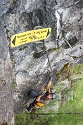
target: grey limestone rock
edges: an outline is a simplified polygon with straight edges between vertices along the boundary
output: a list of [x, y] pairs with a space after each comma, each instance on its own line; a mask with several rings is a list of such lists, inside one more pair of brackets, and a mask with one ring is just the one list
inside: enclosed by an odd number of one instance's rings
[[[72, 63], [74, 64], [83, 63], [83, 9], [83, 1], [81, 0], [65, 0], [12, 0], [4, 0], [2, 1], [0, 0], [0, 68], [1, 78], [2, 84], [0, 88], [1, 90], [4, 89], [4, 94], [3, 96], [5, 96], [9, 94], [10, 98], [8, 98], [8, 104], [11, 99], [12, 101], [11, 92], [14, 99], [15, 99], [15, 103], [14, 108], [15, 108], [15, 112], [21, 112], [24, 110], [23, 101], [25, 101], [23, 97], [24, 97], [24, 92], [26, 93], [29, 89], [33, 87], [34, 88], [38, 86], [39, 85], [45, 86], [47, 83], [49, 75], [48, 70], [51, 70], [50, 69], [46, 53], [47, 49], [53, 72], [53, 82], [56, 82], [57, 80], [55, 73], [63, 68], [65, 64], [69, 64]], [[12, 48], [10, 44], [12, 35], [28, 31], [33, 30], [35, 26], [41, 26], [44, 28], [49, 27], [53, 29], [49, 38], [45, 40], [45, 41], [46, 51], [45, 49], [42, 44], [37, 43], [37, 41], [33, 43], [29, 43], [13, 48]], [[12, 87], [10, 86], [14, 81], [16, 84], [16, 89], [14, 93], [10, 91], [12, 91]], [[10, 118], [13, 122], [13, 108], [14, 107], [10, 106], [10, 109], [6, 104], [6, 108], [8, 108], [8, 113], [12, 107], [12, 113], [12, 117]], [[7, 88], [4, 87], [9, 87], [11, 88], [9, 92], [7, 93], [5, 92]], [[5, 105], [1, 105], [0, 108], [2, 107], [1, 111], [7, 109], [5, 109]], [[1, 100], [2, 96], [3, 91], [0, 91], [1, 92], [0, 97]], [[2, 111], [0, 114], [1, 115], [0, 120], [1, 122], [1, 118], [3, 113]], [[2, 80], [5, 76], [5, 81], [3, 82]], [[69, 43], [65, 42], [66, 39]], [[19, 109], [20, 104], [22, 104], [20, 108]], [[7, 86], [4, 85], [7, 83]], [[7, 115], [4, 117], [7, 118]], [[8, 75], [6, 75], [7, 73], [8, 71]], [[12, 79], [13, 77], [13, 81], [12, 83]], [[58, 15], [56, 13], [57, 11]], [[11, 81], [9, 79], [10, 77]], [[41, 42], [43, 41], [38, 41]], [[10, 124], [11, 125], [11, 121]]]

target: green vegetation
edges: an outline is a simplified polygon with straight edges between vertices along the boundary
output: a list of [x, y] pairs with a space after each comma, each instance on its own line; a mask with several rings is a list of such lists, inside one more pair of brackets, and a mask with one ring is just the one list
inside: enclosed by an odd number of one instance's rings
[[[69, 74], [70, 80], [71, 78], [71, 87], [66, 86], [68, 87], [64, 88], [65, 84], [61, 82], [60, 83], [61, 79], [62, 74], [61, 76], [60, 74], [60, 79], [59, 81], [55, 86], [50, 89], [55, 89], [57, 94], [61, 94], [61, 98], [57, 97], [57, 99], [45, 106], [40, 109], [38, 109], [35, 111], [29, 114], [28, 115], [27, 111], [26, 111], [21, 114], [15, 115], [15, 125], [83, 125], [83, 64], [79, 64], [81, 65], [71, 66], [70, 69], [66, 70]], [[58, 101], [59, 106], [58, 111], [55, 112], [53, 109], [53, 108]], [[67, 79], [67, 75], [66, 77], [64, 76], [65, 79]]]
[[17, 85], [15, 81], [13, 84], [13, 89], [16, 90], [16, 87]]
[[20, 114], [16, 114], [15, 117], [15, 125], [34, 125], [31, 119], [30, 120], [30, 116], [26, 111]]
[[78, 64], [80, 65], [72, 66], [70, 70], [71, 71], [71, 75], [74, 75], [72, 76], [79, 74], [81, 74], [83, 77], [83, 64]]
[[[71, 88], [69, 88], [62, 93], [62, 96], [66, 98], [65, 102], [67, 103], [61, 105], [59, 109], [59, 112], [63, 112], [64, 113], [65, 112], [66, 113], [70, 112], [68, 113], [83, 113], [83, 64], [79, 64], [81, 65], [72, 66], [70, 69], [70, 73], [71, 83]], [[62, 89], [58, 90], [61, 91], [61, 90]]]
[[67, 99], [68, 95], [68, 93], [70, 97], [69, 100], [67, 100], [65, 105], [61, 105], [59, 109], [59, 112], [74, 113], [83, 113], [83, 79], [80, 79], [72, 81], [73, 85], [73, 87], [65, 93], [67, 95], [65, 95]]
[[[63, 113], [65, 114], [61, 113], [63, 114], [55, 114], [54, 116], [50, 115], [46, 116], [44, 114], [43, 118], [41, 115], [42, 119], [42, 121], [43, 121], [45, 122], [43, 122], [38, 125], [42, 125], [42, 123], [45, 125], [67, 125], [65, 124], [70, 125], [77, 125], [75, 124], [79, 125], [82, 125], [83, 123], [82, 119], [83, 115], [77, 114], [73, 115], [75, 114], [69, 114]], [[44, 121], [44, 118], [47, 120]]]
[[[44, 113], [45, 114], [40, 113], [38, 114], [34, 113], [34, 117], [33, 117], [25, 112], [19, 115], [16, 115], [15, 125], [44, 125], [42, 124], [47, 125], [67, 125], [65, 124], [70, 125], [83, 125], [83, 114], [74, 114], [72, 113], [73, 114], [62, 113], [58, 114], [60, 113], [57, 114], [53, 113], [46, 113], [48, 114]], [[30, 118], [31, 117], [33, 118]]]
[[69, 65], [69, 63], [68, 63], [66, 64], [65, 64], [63, 68], [58, 72], [56, 72], [57, 78], [58, 76], [58, 80], [59, 82], [63, 80], [64, 80], [69, 77], [70, 73], [70, 71], [68, 67]]

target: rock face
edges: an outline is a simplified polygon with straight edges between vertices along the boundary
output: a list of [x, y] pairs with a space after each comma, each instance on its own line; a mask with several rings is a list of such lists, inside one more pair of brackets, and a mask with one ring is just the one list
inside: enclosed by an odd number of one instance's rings
[[4, 122], [5, 124], [5, 121], [8, 125], [12, 125], [14, 124], [14, 120], [13, 105], [14, 107], [13, 99], [13, 95], [12, 80], [12, 72], [13, 74], [12, 69], [12, 63], [10, 59], [9, 51], [8, 46], [8, 42], [6, 36], [6, 34], [2, 25], [0, 23], [0, 40], [1, 38], [0, 45], [0, 124]]
[[13, 1], [14, 0], [4, 0], [2, 1], [0, 0], [0, 17], [5, 14], [6, 14], [6, 13], [9, 9], [10, 6]]
[[[45, 86], [48, 80], [48, 70], [51, 70], [50, 69], [45, 49], [43, 46], [42, 42], [40, 43], [31, 43], [27, 44], [14, 48], [10, 47], [10, 42], [11, 36], [17, 33], [28, 31], [34, 29], [35, 26], [50, 27], [52, 28], [52, 32], [50, 38], [46, 40], [45, 41], [46, 50], [48, 50], [50, 62], [51, 62], [53, 78], [53, 82], [54, 84], [57, 80], [57, 76], [55, 74], [56, 72], [61, 70], [65, 64], [70, 63], [74, 64], [83, 63], [83, 33], [82, 35], [83, 29], [82, 30], [83, 24], [83, 4], [82, 0], [78, 0], [78, 1], [74, 0], [70, 1], [70, 0], [41, 0], [15, 0], [9, 1], [11, 0], [7, 0], [5, 1], [1, 1], [0, 8], [0, 20], [1, 24], [0, 29], [1, 34], [0, 51], [0, 58], [1, 62], [0, 65], [1, 65], [0, 69], [2, 76], [0, 77], [5, 77], [4, 71], [5, 72], [4, 66], [5, 68], [5, 63], [10, 61], [10, 56], [13, 66], [13, 82], [15, 82], [17, 86], [13, 96], [15, 100], [15, 112], [23, 111], [24, 107], [22, 106], [19, 110], [20, 102], [21, 104], [24, 100], [24, 95], [30, 88], [34, 88], [36, 89], [38, 85], [40, 85]], [[11, 71], [8, 70], [8, 73], [12, 72]], [[6, 61], [6, 60], [8, 56], [8, 61]], [[10, 82], [6, 82], [8, 83], [12, 83], [12, 81]], [[11, 74], [10, 76], [12, 76], [12, 73]], [[9, 45], [9, 50], [8, 48]]]

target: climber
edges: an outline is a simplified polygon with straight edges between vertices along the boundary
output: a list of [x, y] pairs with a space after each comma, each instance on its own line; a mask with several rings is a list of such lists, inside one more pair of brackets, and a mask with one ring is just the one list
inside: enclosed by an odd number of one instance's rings
[[51, 93], [50, 91], [50, 87], [52, 83], [51, 77], [50, 75], [49, 81], [45, 88], [46, 90], [47, 91], [43, 94], [38, 95], [34, 90], [32, 90], [28, 92], [28, 97], [31, 98], [35, 99], [34, 98], [36, 99], [31, 103], [30, 103], [29, 107], [25, 108], [29, 111], [27, 112], [30, 112], [34, 109], [39, 108], [45, 105], [46, 104], [48, 104], [51, 100], [56, 99], [56, 94], [55, 93]]

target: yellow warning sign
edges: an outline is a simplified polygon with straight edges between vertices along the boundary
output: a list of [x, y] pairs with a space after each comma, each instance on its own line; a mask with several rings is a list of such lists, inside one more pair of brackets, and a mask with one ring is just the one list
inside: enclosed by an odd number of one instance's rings
[[33, 42], [41, 40], [46, 39], [50, 36], [51, 28], [45, 28], [41, 29], [33, 30], [21, 33], [13, 35], [11, 39], [11, 47], [15, 47], [26, 43]]

